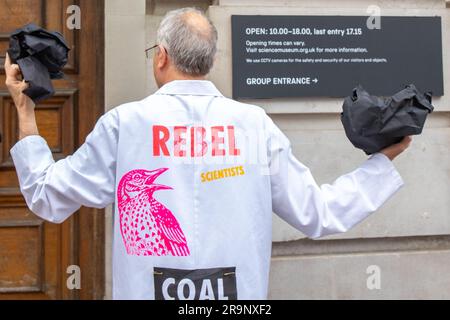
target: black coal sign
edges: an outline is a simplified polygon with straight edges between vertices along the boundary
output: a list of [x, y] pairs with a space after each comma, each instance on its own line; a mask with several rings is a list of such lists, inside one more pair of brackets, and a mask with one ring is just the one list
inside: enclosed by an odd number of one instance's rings
[[405, 17], [385, 16], [379, 17], [379, 25], [374, 28], [367, 23], [368, 17], [364, 16], [255, 16], [233, 15], [232, 20], [233, 88], [233, 98], [261, 98], [323, 96], [332, 97], [344, 97], [359, 84], [375, 95], [391, 95], [408, 84], [413, 83], [422, 91], [430, 91], [436, 96], [443, 96], [443, 82], [441, 24], [441, 17]]
[[154, 267], [154, 274], [155, 300], [237, 300], [236, 269], [235, 267], [186, 270], [166, 268], [158, 268]]

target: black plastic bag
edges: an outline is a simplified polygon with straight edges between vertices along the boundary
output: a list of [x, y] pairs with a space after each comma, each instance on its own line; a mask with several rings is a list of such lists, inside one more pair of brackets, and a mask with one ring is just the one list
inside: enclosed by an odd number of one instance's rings
[[70, 50], [61, 34], [57, 32], [50, 32], [33, 24], [29, 24], [14, 31], [10, 36], [10, 46], [8, 53], [11, 59], [12, 63], [18, 63], [25, 81], [29, 83], [29, 87], [22, 92], [29, 97], [36, 103], [54, 95], [54, 89], [50, 79], [61, 79], [64, 75], [62, 71], [68, 60], [68, 52]]
[[421, 94], [413, 84], [412, 84], [407, 86], [402, 90], [391, 97], [387, 98], [372, 96], [360, 86], [356, 87], [353, 91], [353, 95], [345, 98], [341, 115], [341, 120], [345, 130], [346, 135], [355, 147], [363, 150], [368, 155], [378, 152], [384, 148], [401, 141], [404, 136], [417, 135], [421, 133], [428, 114], [432, 112], [434, 108], [431, 103], [432, 98], [430, 93]]

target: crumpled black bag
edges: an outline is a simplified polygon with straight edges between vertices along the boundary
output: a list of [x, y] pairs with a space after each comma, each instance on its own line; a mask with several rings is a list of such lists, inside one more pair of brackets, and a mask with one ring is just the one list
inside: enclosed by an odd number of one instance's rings
[[11, 59], [12, 63], [17, 63], [20, 67], [24, 80], [29, 83], [29, 87], [22, 92], [29, 97], [36, 103], [54, 95], [54, 89], [50, 79], [61, 79], [64, 75], [62, 71], [68, 60], [68, 53], [70, 49], [66, 43], [62, 35], [58, 32], [50, 32], [31, 23], [14, 31], [10, 36], [10, 46], [8, 53]]
[[363, 150], [368, 155], [378, 152], [384, 148], [401, 141], [404, 136], [413, 135], [417, 135], [421, 133], [428, 114], [432, 112], [434, 108], [431, 103], [432, 99], [431, 93], [421, 94], [414, 85], [410, 84], [400, 91], [391, 97], [387, 98], [372, 96], [360, 86], [356, 87], [353, 91], [353, 95], [345, 98], [341, 115], [341, 120], [348, 138], [355, 147]]

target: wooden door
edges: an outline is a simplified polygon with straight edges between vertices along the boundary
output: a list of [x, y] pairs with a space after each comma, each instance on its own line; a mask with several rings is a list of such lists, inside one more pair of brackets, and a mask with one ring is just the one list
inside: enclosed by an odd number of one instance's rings
[[[5, 86], [4, 64], [5, 52], [9, 45], [9, 32], [30, 22], [62, 33], [71, 47], [69, 62], [65, 69], [66, 79], [55, 81], [56, 95], [36, 106], [37, 121], [40, 133], [47, 141], [56, 161], [73, 153], [83, 142], [104, 110], [104, 31], [104, 0], [0, 0], [0, 132], [1, 136], [0, 149], [0, 299], [102, 299], [104, 294], [104, 210], [83, 208], [60, 226], [42, 221], [30, 212], [20, 192], [17, 176], [9, 152], [10, 148], [18, 141], [17, 116], [15, 108]], [[81, 290], [69, 290], [66, 285], [68, 277], [67, 268], [72, 265], [79, 266], [81, 271]], [[71, 5], [78, 5], [81, 10], [81, 28], [72, 30], [65, 23], [72, 13], [68, 14], [66, 9]]]

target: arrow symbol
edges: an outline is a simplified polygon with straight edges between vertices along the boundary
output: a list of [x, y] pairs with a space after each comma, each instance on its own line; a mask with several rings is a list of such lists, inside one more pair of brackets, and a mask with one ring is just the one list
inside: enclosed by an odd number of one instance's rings
[[316, 78], [312, 80], [315, 84], [316, 83], [318, 82], [318, 79]]

